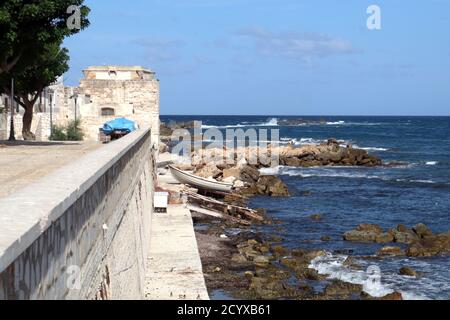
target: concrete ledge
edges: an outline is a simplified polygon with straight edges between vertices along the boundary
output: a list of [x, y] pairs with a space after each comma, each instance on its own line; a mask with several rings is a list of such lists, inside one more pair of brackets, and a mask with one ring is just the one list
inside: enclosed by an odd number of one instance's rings
[[132, 133], [91, 153], [37, 181], [29, 185], [16, 194], [0, 199], [0, 274], [12, 263], [58, 219], [109, 169], [131, 149], [137, 143], [150, 135], [150, 129], [144, 129]]

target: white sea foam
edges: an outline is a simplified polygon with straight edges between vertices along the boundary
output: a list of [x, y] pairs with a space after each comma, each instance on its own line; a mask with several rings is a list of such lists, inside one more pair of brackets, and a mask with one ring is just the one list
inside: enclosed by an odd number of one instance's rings
[[286, 168], [282, 166], [278, 166], [274, 167], [264, 168], [259, 169], [260, 174], [263, 175], [279, 175], [283, 169], [284, 168]]
[[[374, 297], [382, 297], [395, 291], [400, 292], [404, 300], [419, 300], [430, 299], [426, 296], [416, 292], [422, 286], [427, 288], [431, 286], [433, 282], [428, 279], [424, 279], [420, 286], [413, 287], [408, 283], [409, 279], [395, 274], [383, 273], [379, 266], [375, 265], [370, 266], [367, 270], [355, 270], [343, 265], [348, 256], [342, 255], [334, 255], [328, 253], [324, 256], [318, 257], [311, 261], [309, 268], [314, 269], [320, 274], [328, 276], [329, 279], [337, 279], [348, 283], [359, 284], [363, 286], [363, 291]], [[418, 279], [413, 278], [410, 283], [417, 283]], [[357, 261], [363, 264], [368, 264], [361, 261]], [[379, 272], [370, 272], [370, 270], [374, 270]]]
[[438, 164], [438, 162], [436, 161], [430, 161], [426, 162], [426, 165], [429, 166], [433, 166]]
[[362, 149], [368, 151], [387, 151], [390, 149], [378, 147], [361, 147], [353, 146], [356, 148]]
[[278, 126], [278, 120], [277, 118], [273, 118], [271, 119], [267, 122], [259, 125], [260, 126]]
[[325, 124], [330, 125], [341, 125], [345, 124], [345, 121], [338, 121], [336, 122], [328, 122]]
[[311, 261], [309, 268], [315, 269], [319, 274], [327, 276], [332, 279], [337, 279], [345, 282], [363, 285], [363, 290], [370, 295], [374, 297], [381, 297], [394, 292], [389, 286], [382, 283], [381, 281], [377, 282], [373, 282], [369, 273], [364, 270], [354, 270], [343, 265], [348, 256], [342, 255], [333, 256], [330, 252], [327, 255], [318, 257]]

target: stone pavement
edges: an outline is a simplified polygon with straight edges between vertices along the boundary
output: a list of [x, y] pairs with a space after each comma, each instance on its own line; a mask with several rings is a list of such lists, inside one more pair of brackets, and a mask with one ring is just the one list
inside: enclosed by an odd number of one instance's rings
[[18, 141], [11, 143], [7, 141], [0, 141], [0, 198], [7, 196], [14, 193], [31, 183], [47, 175], [53, 171], [69, 163], [102, 146], [102, 144], [94, 142], [67, 143], [51, 142], [32, 142]]
[[169, 205], [168, 213], [155, 213], [152, 218], [151, 229], [150, 251], [147, 268], [146, 281], [145, 298], [149, 300], [208, 300], [209, 298], [205, 283], [191, 215], [190, 211], [182, 205]]

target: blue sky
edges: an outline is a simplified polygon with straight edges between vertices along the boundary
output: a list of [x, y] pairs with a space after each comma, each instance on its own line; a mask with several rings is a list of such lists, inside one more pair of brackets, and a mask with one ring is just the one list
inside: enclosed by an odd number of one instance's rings
[[[91, 65], [142, 65], [156, 71], [161, 83], [161, 114], [329, 115], [450, 115], [450, 0], [307, 0], [87, 0], [86, 4], [91, 8], [91, 27], [64, 42], [71, 52], [71, 69], [65, 76], [66, 85], [77, 85], [81, 77], [81, 70]], [[377, 4], [381, 10], [382, 30], [369, 30], [366, 26], [368, 5]]]

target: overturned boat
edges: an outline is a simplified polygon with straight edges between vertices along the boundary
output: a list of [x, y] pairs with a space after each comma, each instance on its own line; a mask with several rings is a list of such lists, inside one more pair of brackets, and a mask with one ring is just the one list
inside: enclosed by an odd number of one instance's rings
[[174, 178], [178, 180], [181, 183], [188, 184], [199, 189], [215, 191], [228, 192], [233, 188], [233, 184], [219, 181], [206, 179], [185, 171], [183, 171], [171, 165], [168, 165]]

